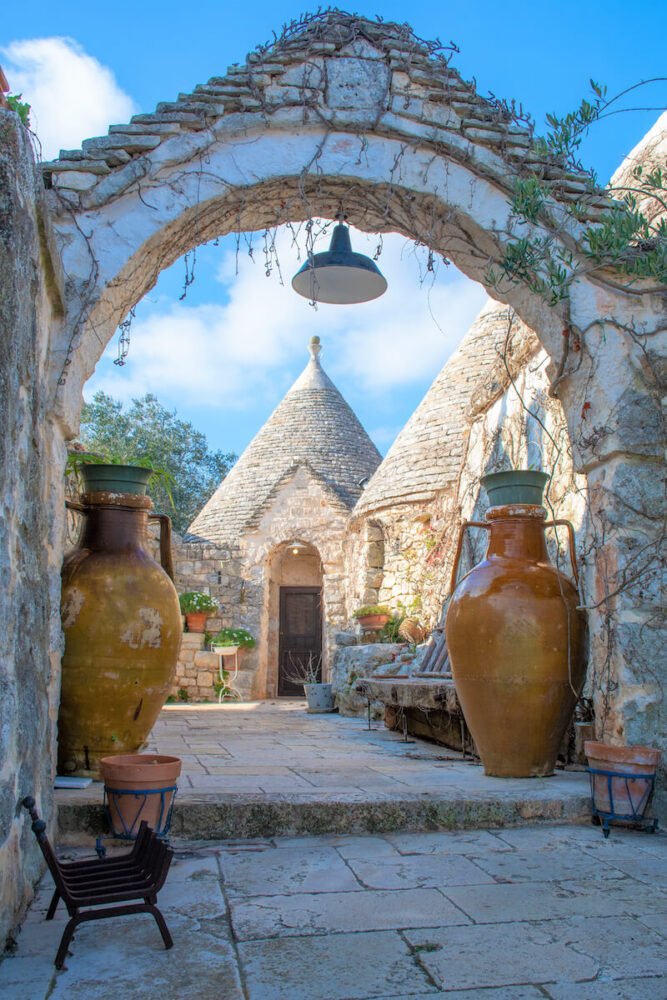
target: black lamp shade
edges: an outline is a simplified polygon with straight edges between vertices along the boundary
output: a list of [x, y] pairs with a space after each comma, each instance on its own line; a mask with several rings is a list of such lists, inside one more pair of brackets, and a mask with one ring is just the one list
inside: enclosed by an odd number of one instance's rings
[[387, 282], [373, 260], [365, 255], [352, 251], [348, 226], [338, 222], [333, 231], [329, 250], [310, 256], [292, 280], [292, 287], [299, 294], [312, 301], [335, 304], [352, 304], [370, 301], [382, 295], [387, 290]]

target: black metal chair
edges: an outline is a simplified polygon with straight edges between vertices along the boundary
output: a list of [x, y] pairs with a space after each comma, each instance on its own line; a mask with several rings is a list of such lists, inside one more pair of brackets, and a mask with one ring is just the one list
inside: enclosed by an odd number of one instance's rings
[[[174, 853], [145, 822], [141, 823], [136, 841], [131, 851], [117, 857], [69, 862], [59, 862], [46, 834], [46, 823], [38, 816], [34, 798], [26, 796], [22, 803], [31, 815], [32, 827], [55, 884], [55, 890], [46, 915], [47, 920], [52, 919], [61, 898], [65, 904], [70, 918], [64, 930], [55, 960], [56, 968], [61, 969], [77, 926], [82, 922], [138, 913], [151, 913], [155, 919], [166, 949], [171, 949], [173, 941], [163, 916], [157, 905], [157, 894], [163, 887]], [[129, 903], [141, 899], [141, 903]]]

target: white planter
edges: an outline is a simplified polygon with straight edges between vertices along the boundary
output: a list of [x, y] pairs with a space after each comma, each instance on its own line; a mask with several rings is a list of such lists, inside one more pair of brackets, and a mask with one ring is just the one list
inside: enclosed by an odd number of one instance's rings
[[211, 650], [216, 653], [223, 656], [229, 655], [233, 655], [237, 652], [240, 647], [237, 645], [224, 646], [215, 644], [211, 646]]
[[303, 684], [308, 706], [307, 713], [328, 713], [334, 711], [334, 699], [331, 683]]

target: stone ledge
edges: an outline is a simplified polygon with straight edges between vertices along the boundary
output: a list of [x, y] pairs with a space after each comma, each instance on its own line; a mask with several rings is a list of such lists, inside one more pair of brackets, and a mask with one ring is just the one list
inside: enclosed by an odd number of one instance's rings
[[[339, 833], [377, 833], [440, 830], [474, 829], [523, 825], [542, 822], [582, 823], [590, 821], [590, 799], [587, 788], [584, 794], [530, 796], [515, 798], [474, 795], [469, 798], [447, 798], [430, 794], [414, 795], [391, 801], [354, 801], [343, 795], [324, 802], [299, 801], [298, 796], [241, 794], [215, 795], [180, 795], [175, 804], [171, 835], [177, 838], [210, 840]], [[61, 797], [58, 806], [58, 843], [90, 843], [90, 838], [106, 831], [106, 816], [102, 805], [81, 801], [63, 802]]]

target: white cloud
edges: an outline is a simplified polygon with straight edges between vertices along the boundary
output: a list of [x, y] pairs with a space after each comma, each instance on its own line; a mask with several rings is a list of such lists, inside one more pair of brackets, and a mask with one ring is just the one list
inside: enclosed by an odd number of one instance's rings
[[41, 142], [44, 159], [51, 159], [57, 156], [61, 148], [75, 148], [80, 146], [83, 139], [106, 133], [109, 124], [127, 122], [136, 109], [133, 101], [118, 85], [111, 70], [86, 53], [74, 39], [62, 37], [47, 37], [12, 42], [0, 50], [5, 61], [5, 71], [13, 92], [20, 93], [31, 106], [31, 123]]
[[[426, 282], [420, 288], [420, 269], [412, 253], [405, 253], [406, 241], [397, 235], [384, 236], [384, 251], [378, 263], [390, 284], [386, 295], [372, 303], [348, 307], [319, 305], [317, 311], [291, 289], [289, 282], [300, 263], [285, 229], [278, 233], [277, 248], [285, 285], [281, 285], [276, 275], [266, 278], [259, 245], [253, 263], [246, 254], [239, 254], [239, 273], [235, 276], [236, 256], [232, 250], [225, 251], [218, 273], [227, 301], [223, 304], [159, 304], [132, 325], [130, 359], [121, 378], [106, 363], [88, 384], [87, 394], [99, 389], [126, 400], [151, 392], [178, 401], [178, 405], [210, 406], [219, 410], [252, 408], [263, 395], [278, 398], [307, 361], [306, 342], [315, 333], [322, 338], [324, 367], [346, 395], [352, 387], [371, 396], [421, 384], [426, 387], [463, 336], [486, 299], [485, 291], [456, 271], [442, 268], [434, 283]], [[372, 254], [378, 238], [352, 233], [353, 248]], [[114, 344], [106, 352], [107, 360], [116, 354]]]

